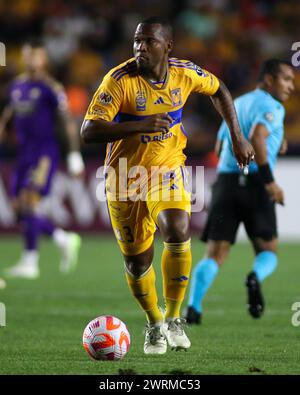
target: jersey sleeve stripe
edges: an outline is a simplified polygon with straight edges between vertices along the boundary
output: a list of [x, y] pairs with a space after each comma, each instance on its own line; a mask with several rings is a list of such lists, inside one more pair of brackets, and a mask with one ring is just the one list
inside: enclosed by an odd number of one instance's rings
[[175, 64], [188, 66], [195, 67], [195, 64], [193, 62], [187, 61], [186, 62], [184, 61], [173, 59], [169, 59], [169, 63]]
[[128, 74], [129, 74], [134, 71], [134, 68], [130, 69], [126, 71], [125, 70], [121, 72], [114, 76], [112, 77], [117, 81], [118, 81], [123, 77]]
[[119, 70], [118, 70], [112, 74], [112, 77], [117, 78], [115, 77], [119, 77], [117, 76], [123, 73], [126, 73], [128, 71], [127, 68], [123, 68]]
[[125, 72], [121, 74], [117, 77], [116, 76], [116, 81], [119, 81], [121, 78], [130, 73], [131, 72]]
[[194, 66], [190, 66], [182, 64], [179, 64], [169, 63], [169, 66], [179, 68], [183, 68], [193, 70], [195, 70], [195, 67]]
[[116, 79], [118, 77], [123, 73], [128, 74], [128, 73], [134, 71], [136, 69], [136, 65], [134, 62], [130, 64], [127, 64], [124, 66], [114, 71], [111, 75], [112, 77]]
[[123, 66], [120, 68], [114, 71], [111, 75], [113, 77], [117, 76], [119, 73], [126, 71], [126, 70], [128, 66], [126, 65], [124, 66]]
[[195, 70], [194, 67], [182, 65], [176, 64], [170, 64], [171, 67], [182, 68], [190, 69], [191, 70]]

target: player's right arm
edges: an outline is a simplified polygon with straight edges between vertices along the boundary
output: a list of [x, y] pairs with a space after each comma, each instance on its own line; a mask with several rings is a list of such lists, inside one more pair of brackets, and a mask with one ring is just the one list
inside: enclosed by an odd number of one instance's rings
[[271, 170], [268, 161], [267, 155], [266, 140], [269, 135], [269, 131], [265, 125], [259, 122], [254, 128], [251, 135], [251, 139], [252, 145], [255, 151], [255, 160], [258, 166], [261, 175], [265, 184], [265, 188], [273, 201], [282, 205], [284, 204], [284, 195], [283, 191], [275, 181]]
[[167, 113], [163, 113], [157, 114], [148, 117], [144, 120], [118, 123], [116, 122], [110, 122], [103, 120], [84, 120], [81, 129], [81, 136], [86, 143], [106, 143], [116, 141], [130, 136], [135, 133], [147, 132], [150, 133], [158, 133], [156, 132], [164, 133], [168, 132], [172, 119]]
[[13, 110], [11, 106], [9, 105], [7, 105], [4, 109], [1, 115], [0, 120], [0, 143], [3, 139], [4, 133], [8, 123], [11, 119], [13, 115]]
[[108, 74], [103, 81], [97, 90], [90, 104], [83, 122], [80, 133], [83, 140], [87, 143], [106, 143], [116, 141], [130, 136], [135, 133], [147, 132], [150, 133], [163, 133], [168, 132], [172, 119], [167, 113], [155, 114], [139, 121], [132, 121], [120, 123], [113, 121], [121, 108], [124, 95], [123, 79], [119, 83]]

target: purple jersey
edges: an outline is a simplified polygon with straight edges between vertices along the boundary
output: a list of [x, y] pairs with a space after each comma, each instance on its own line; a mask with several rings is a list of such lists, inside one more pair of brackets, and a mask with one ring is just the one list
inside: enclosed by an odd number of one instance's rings
[[13, 195], [18, 195], [23, 188], [28, 188], [37, 190], [43, 195], [47, 195], [49, 192], [53, 175], [57, 166], [59, 155], [59, 149], [55, 130], [57, 110], [65, 108], [67, 104], [65, 93], [58, 83], [48, 77], [38, 80], [33, 80], [26, 76], [19, 76], [12, 84], [9, 92], [10, 104], [13, 109], [13, 114], [14, 126], [16, 131], [18, 144], [18, 161], [12, 183], [12, 191]]
[[33, 80], [26, 76], [20, 76], [14, 80], [10, 88], [9, 94], [10, 104], [13, 109], [14, 126], [16, 131], [19, 148], [19, 155], [22, 157], [27, 154], [39, 155], [40, 152], [58, 150], [57, 139], [55, 133], [55, 129], [57, 109], [66, 105], [66, 99], [64, 91], [60, 87], [58, 83], [48, 77], [38, 80]]

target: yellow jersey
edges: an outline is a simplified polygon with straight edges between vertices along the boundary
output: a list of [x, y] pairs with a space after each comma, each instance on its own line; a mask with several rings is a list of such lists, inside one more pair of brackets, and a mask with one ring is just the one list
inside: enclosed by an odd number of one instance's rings
[[183, 107], [190, 94], [194, 92], [206, 95], [212, 95], [219, 89], [219, 80], [212, 74], [187, 60], [180, 60], [176, 58], [168, 58], [168, 70], [164, 81], [158, 82], [152, 82], [137, 74], [137, 67], [134, 57], [114, 68], [106, 75], [93, 97], [85, 116], [85, 120], [102, 120], [118, 122], [134, 121], [141, 120], [148, 116], [159, 113], [168, 113], [173, 120], [167, 133], [135, 133], [123, 139], [109, 143], [107, 147], [105, 165], [113, 167], [118, 174], [120, 158], [126, 158], [128, 168], [135, 166], [144, 166], [148, 171], [153, 166], [166, 166], [172, 169], [183, 165], [186, 158], [183, 152], [187, 142], [187, 136], [182, 123]]

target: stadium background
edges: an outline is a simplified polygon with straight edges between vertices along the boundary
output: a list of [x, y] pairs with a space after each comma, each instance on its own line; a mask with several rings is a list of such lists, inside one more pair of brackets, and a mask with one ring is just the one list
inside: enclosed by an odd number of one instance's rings
[[[20, 47], [28, 39], [38, 38], [43, 40], [49, 52], [52, 73], [65, 85], [72, 113], [76, 120], [79, 129], [91, 96], [107, 71], [111, 68], [132, 56], [132, 38], [136, 24], [146, 16], [157, 14], [167, 16], [174, 25], [175, 39], [174, 55], [179, 58], [189, 59], [213, 72], [226, 83], [234, 97], [254, 87], [261, 61], [272, 56], [290, 59], [293, 53], [290, 49], [299, 36], [300, 4], [296, 1], [243, 0], [239, 1], [217, 0], [212, 1], [202, 0], [171, 1], [145, 0], [114, 0], [58, 1], [17, 0], [0, 2], [1, 41], [6, 45], [6, 67], [0, 67], [0, 104], [4, 104], [8, 84], [15, 75], [22, 71]], [[106, 207], [97, 201], [94, 191], [97, 184], [94, 171], [102, 165], [105, 152], [105, 145], [81, 146], [87, 166], [86, 178], [81, 183], [71, 179], [65, 174], [63, 161], [50, 199], [44, 203], [44, 207], [52, 218], [62, 226], [89, 231], [110, 230]], [[187, 156], [189, 164], [205, 166], [205, 207], [209, 204], [210, 194], [209, 187], [213, 179], [216, 160], [212, 152], [220, 118], [207, 98], [195, 95], [190, 98], [185, 110], [183, 121], [188, 134]], [[11, 130], [6, 144], [0, 148], [0, 229], [7, 232], [16, 230], [14, 217], [9, 202], [9, 180], [15, 152], [13, 131]], [[300, 153], [300, 72], [296, 76], [296, 92], [287, 103], [286, 134], [289, 144], [288, 155], [297, 157]], [[284, 222], [283, 235], [296, 238], [299, 230], [293, 228], [293, 222], [288, 224], [286, 212], [280, 215], [280, 222]], [[193, 216], [192, 225], [195, 230], [201, 229], [205, 216], [205, 210]], [[290, 195], [294, 195], [293, 174], [287, 187]], [[288, 217], [292, 216], [296, 204], [293, 200], [288, 207]], [[81, 195], [80, 209], [71, 197]], [[61, 134], [62, 154], [65, 155], [66, 148]], [[278, 176], [286, 181], [286, 168]], [[292, 169], [297, 161], [287, 167]]]
[[[238, 243], [204, 303], [205, 314], [203, 327], [188, 330], [194, 348], [188, 353], [169, 353], [163, 358], [145, 358], [142, 353], [144, 317], [129, 292], [123, 275], [121, 255], [111, 234], [105, 207], [97, 202], [94, 190], [98, 181], [95, 176], [95, 169], [103, 163], [105, 146], [81, 146], [87, 170], [84, 182], [68, 178], [62, 161], [52, 197], [44, 206], [62, 225], [82, 231], [107, 231], [108, 235], [84, 235], [78, 270], [66, 278], [58, 273], [59, 254], [49, 240], [42, 241], [40, 255], [41, 276], [37, 281], [15, 280], [8, 281], [6, 290], [0, 292], [0, 300], [5, 303], [7, 311], [7, 328], [0, 328], [0, 374], [52, 373], [59, 374], [143, 373], [250, 374], [299, 374], [299, 328], [291, 325], [291, 305], [300, 300], [299, 287], [299, 216], [300, 94], [300, 72], [296, 71], [296, 91], [287, 104], [286, 133], [289, 143], [288, 157], [279, 163], [278, 182], [285, 188], [287, 205], [279, 210], [281, 233], [298, 241], [294, 243], [281, 242], [279, 254], [280, 265], [273, 277], [264, 284], [267, 300], [266, 314], [258, 323], [246, 314], [244, 282], [245, 275], [250, 269], [253, 257], [249, 244]], [[50, 55], [52, 72], [66, 87], [71, 109], [79, 128], [90, 98], [104, 75], [109, 69], [131, 56], [133, 31], [138, 21], [148, 16], [157, 14], [166, 16], [173, 22], [175, 29], [175, 57], [190, 59], [223, 79], [235, 97], [246, 90], [254, 88], [260, 62], [271, 56], [292, 59], [292, 43], [300, 40], [300, 4], [298, 0], [283, 1], [252, 0], [81, 0], [64, 1], [54, 0], [1, 0], [0, 5], [0, 41], [5, 43], [7, 52], [6, 67], [0, 67], [0, 105], [2, 109], [8, 84], [21, 70], [20, 48], [27, 39], [40, 38], [44, 40]], [[220, 119], [208, 99], [195, 95], [190, 98], [184, 114], [184, 124], [189, 136], [187, 153], [193, 165], [205, 165], [205, 205], [209, 202], [209, 185], [214, 176], [216, 159], [212, 151]], [[81, 334], [86, 324], [98, 314], [106, 314], [118, 316], [127, 323], [132, 337], [132, 348], [122, 364], [90, 363], [81, 345]], [[22, 249], [8, 198], [8, 178], [15, 160], [14, 132], [10, 129], [7, 141], [0, 149], [0, 270], [16, 262]], [[161, 243], [157, 242], [154, 262], [157, 272], [157, 282], [161, 293], [161, 279], [159, 266]], [[194, 264], [202, 255], [205, 247], [194, 239], [193, 244]], [[205, 216], [205, 212], [194, 218], [194, 230], [200, 228]], [[62, 155], [67, 152], [62, 138]]]

